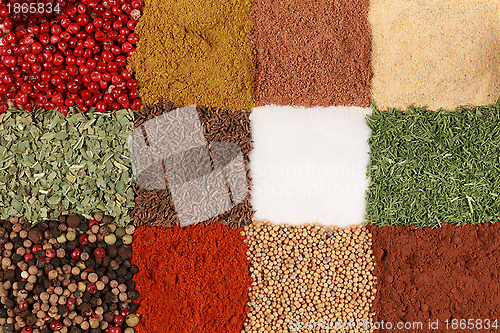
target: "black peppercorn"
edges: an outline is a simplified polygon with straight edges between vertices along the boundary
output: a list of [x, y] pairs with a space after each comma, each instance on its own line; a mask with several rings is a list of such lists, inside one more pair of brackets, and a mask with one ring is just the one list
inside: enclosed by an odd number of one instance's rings
[[111, 312], [105, 312], [103, 316], [103, 320], [109, 323], [110, 322], [112, 322], [114, 318], [114, 314]]
[[117, 275], [115, 271], [108, 271], [107, 276], [108, 276], [110, 280], [115, 280], [117, 277]]
[[127, 302], [119, 302], [118, 306], [120, 310], [127, 310], [129, 307]]
[[68, 309], [67, 305], [58, 305], [58, 314], [63, 316], [64, 315], [68, 313]]
[[109, 265], [112, 260], [110, 257], [104, 257], [102, 260], [102, 265], [107, 266]]
[[60, 233], [61, 232], [57, 229], [50, 229], [50, 235], [52, 238], [56, 238], [59, 237]]
[[95, 297], [95, 293], [94, 296], [91, 297], [89, 301], [89, 303], [94, 309], [97, 305], [98, 299], [99, 298]]
[[26, 281], [19, 281], [18, 284], [18, 289], [20, 290], [25, 289], [26, 283]]
[[106, 268], [104, 267], [99, 267], [99, 268], [95, 270], [95, 273], [100, 277], [104, 276], [106, 271]]
[[136, 285], [136, 282], [132, 280], [128, 280], [125, 282], [125, 286], [126, 285], [128, 290], [134, 290]]
[[5, 332], [6, 333], [12, 333], [14, 330], [14, 328], [12, 324], [5, 324], [4, 328]]
[[65, 215], [60, 215], [59, 218], [59, 223], [67, 223], [68, 221], [68, 217]]
[[88, 302], [84, 302], [82, 303], [78, 306], [77, 307], [79, 310], [86, 314], [91, 312], [91, 308], [90, 304], [86, 303]]
[[85, 292], [87, 293], [84, 293], [82, 297], [81, 297], [84, 302], [88, 302], [92, 296], [90, 295], [92, 294]]
[[88, 259], [85, 263], [87, 268], [92, 269], [95, 267], [96, 262], [94, 258], [90, 258], [92, 259]]
[[124, 259], [121, 257], [119, 256], [115, 258], [114, 261], [119, 265], [121, 265]]
[[12, 261], [17, 264], [18, 263], [22, 261], [23, 260], [22, 256], [16, 253], [16, 255], [15, 253], [12, 257]]
[[15, 281], [15, 271], [13, 269], [9, 269], [5, 271], [4, 278], [6, 280], [13, 282]]
[[[108, 292], [104, 294], [103, 299], [104, 302], [108, 302], [112, 300], [114, 296], [111, 292]], [[111, 307], [113, 305], [110, 305], [110, 309]]]
[[77, 241], [76, 239], [68, 242], [67, 242], [66, 246], [68, 251], [72, 251], [78, 247], [79, 245], [78, 239]]
[[84, 223], [81, 223], [78, 228], [83, 232], [81, 233], [86, 233], [89, 229], [88, 224]]
[[116, 257], [118, 253], [117, 248], [115, 245], [108, 245], [106, 249], [107, 256], [108, 256], [112, 258]]
[[138, 273], [139, 270], [137, 266], [136, 265], [132, 265], [129, 270], [130, 273], [134, 274]]
[[37, 284], [34, 289], [34, 293], [37, 295], [38, 295], [46, 290], [44, 288], [42, 285], [38, 284]]
[[4, 305], [5, 307], [5, 308], [9, 309], [13, 309], [15, 306], [15, 304], [13, 300], [9, 298], [9, 299], [6, 300]]
[[65, 222], [67, 223], [69, 227], [76, 228], [80, 225], [81, 221], [80, 217], [76, 214], [72, 214], [67, 217]]
[[40, 244], [43, 238], [43, 233], [38, 227], [30, 230], [28, 234], [28, 238], [35, 244]]

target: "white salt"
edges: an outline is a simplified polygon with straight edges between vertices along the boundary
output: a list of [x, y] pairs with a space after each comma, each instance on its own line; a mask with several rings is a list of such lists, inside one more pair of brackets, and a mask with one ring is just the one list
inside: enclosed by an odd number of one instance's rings
[[254, 148], [250, 155], [250, 165], [252, 181], [252, 204], [256, 212], [255, 218], [259, 220], [266, 219], [275, 223], [288, 223], [297, 225], [318, 222], [325, 225], [335, 225], [342, 227], [362, 223], [364, 219], [366, 202], [365, 193], [369, 184], [366, 174], [369, 157], [368, 139], [371, 133], [364, 117], [371, 112], [369, 108], [347, 107], [317, 107], [311, 108], [284, 106], [265, 106], [253, 109], [251, 116], [251, 126]]

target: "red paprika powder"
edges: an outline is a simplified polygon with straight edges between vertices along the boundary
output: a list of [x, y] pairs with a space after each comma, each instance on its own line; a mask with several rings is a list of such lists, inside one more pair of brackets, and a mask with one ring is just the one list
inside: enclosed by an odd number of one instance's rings
[[141, 322], [136, 328], [136, 333], [220, 333], [224, 332], [241, 333], [246, 316], [248, 293], [251, 282], [249, 270], [249, 261], [246, 254], [247, 246], [240, 232], [220, 223], [214, 223], [209, 225], [202, 224], [186, 227], [139, 227], [135, 232], [133, 246], [133, 263], [138, 266], [139, 272], [133, 277], [140, 295], [138, 300]]

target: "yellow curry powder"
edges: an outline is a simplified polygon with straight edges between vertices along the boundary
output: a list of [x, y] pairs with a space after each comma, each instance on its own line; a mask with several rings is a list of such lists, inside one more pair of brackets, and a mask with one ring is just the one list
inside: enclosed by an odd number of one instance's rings
[[137, 50], [129, 60], [128, 69], [134, 73], [139, 83], [139, 92], [144, 104], [155, 104], [161, 99], [173, 102], [178, 105], [189, 105], [194, 104], [239, 110], [254, 107], [253, 91], [254, 54], [248, 43], [247, 34], [253, 27], [249, 19], [251, 0], [146, 0], [143, 13], [136, 30], [140, 38], [137, 46]]

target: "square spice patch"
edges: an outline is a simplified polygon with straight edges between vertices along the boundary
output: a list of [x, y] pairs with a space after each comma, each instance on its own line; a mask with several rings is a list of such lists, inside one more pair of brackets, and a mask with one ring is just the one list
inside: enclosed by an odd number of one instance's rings
[[373, 38], [373, 97], [378, 106], [383, 109], [394, 107], [405, 109], [413, 104], [420, 107], [426, 106], [434, 110], [444, 108], [451, 111], [462, 105], [488, 105], [496, 102], [500, 94], [500, 38], [499, 5], [497, 1], [483, 0], [461, 0], [451, 1], [431, 0], [427, 1], [415, 0], [372, 0], [369, 17]]
[[265, 0], [253, 2], [251, 16], [254, 22], [254, 29], [249, 36], [250, 41], [256, 52], [255, 100], [258, 106], [270, 104], [312, 106], [368, 106], [370, 102], [371, 76], [371, 38], [368, 17], [369, 0], [354, 0], [302, 1], [286, 0], [282, 1]]
[[[222, 141], [236, 144], [241, 150], [245, 164], [247, 183], [250, 187], [251, 181], [249, 170], [249, 154], [253, 147], [250, 129], [250, 111], [246, 110], [239, 112], [234, 112], [222, 109], [198, 107], [197, 111], [205, 137], [207, 142]], [[134, 191], [136, 195], [135, 201], [136, 205], [131, 212], [131, 218], [134, 225], [174, 226], [180, 224], [169, 188], [158, 190], [149, 190], [135, 186]], [[244, 200], [223, 214], [204, 221], [205, 225], [215, 222], [220, 222], [233, 227], [240, 227], [251, 223], [254, 212], [250, 203], [250, 194], [248, 193]], [[163, 102], [142, 109], [135, 114], [135, 128], [139, 127], [149, 120], [179, 108], [170, 102]]]
[[128, 67], [134, 74], [139, 83], [139, 92], [144, 104], [150, 105], [157, 103], [162, 99], [184, 106], [193, 104], [242, 110], [253, 107], [254, 103], [252, 95], [254, 64], [253, 53], [246, 36], [252, 26], [248, 16], [251, 0], [178, 1], [164, 0], [145, 0], [143, 12], [136, 30], [139, 36], [137, 50], [130, 59]]
[[[374, 323], [386, 322], [384, 326], [374, 332], [393, 332], [397, 325], [405, 325], [405, 332], [478, 332], [483, 331], [498, 332], [500, 321], [500, 224], [496, 223], [458, 226], [444, 223], [441, 228], [389, 227], [368, 226], [372, 236], [375, 265], [374, 273], [377, 278], [377, 292], [371, 311], [375, 313]], [[388, 323], [393, 326], [393, 330], [389, 329]]]

